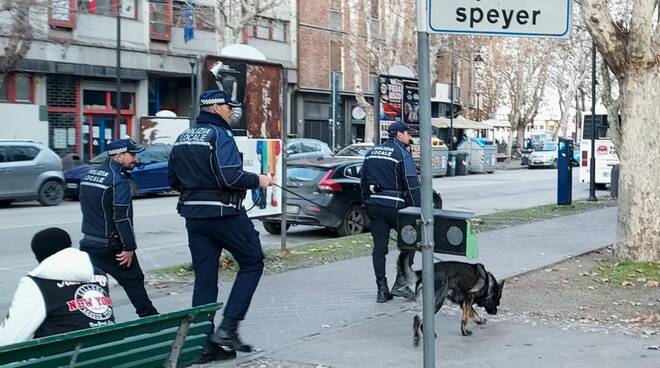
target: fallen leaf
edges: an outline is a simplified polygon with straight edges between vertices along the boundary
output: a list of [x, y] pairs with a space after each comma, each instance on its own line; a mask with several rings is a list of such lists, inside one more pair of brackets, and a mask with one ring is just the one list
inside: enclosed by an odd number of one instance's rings
[[644, 287], [649, 288], [656, 288], [660, 287], [660, 283], [659, 281], [655, 281], [651, 280], [652, 281], [647, 281], [644, 285]]
[[648, 280], [644, 277], [640, 277], [642, 278], [637, 278], [636, 281], [639, 282], [645, 282]]
[[622, 283], [621, 281], [621, 286], [633, 286], [635, 285], [631, 282], [627, 281], [623, 281]]

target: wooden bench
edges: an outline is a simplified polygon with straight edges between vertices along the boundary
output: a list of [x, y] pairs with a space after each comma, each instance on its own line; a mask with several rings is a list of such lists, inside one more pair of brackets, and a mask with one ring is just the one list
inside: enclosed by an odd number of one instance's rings
[[220, 302], [188, 309], [95, 328], [86, 329], [63, 334], [55, 335], [10, 345], [0, 346], [0, 368], [17, 367], [44, 368], [63, 367], [113, 367], [117, 368], [140, 367], [185, 367], [190, 365], [201, 352], [211, 326], [210, 318], [221, 306]]

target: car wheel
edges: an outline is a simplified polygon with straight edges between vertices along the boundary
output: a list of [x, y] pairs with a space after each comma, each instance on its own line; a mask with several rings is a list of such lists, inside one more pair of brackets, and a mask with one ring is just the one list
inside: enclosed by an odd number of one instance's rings
[[[281, 223], [273, 222], [269, 222], [263, 221], [262, 223], [265, 230], [270, 234], [276, 235], [280, 235], [282, 232]], [[287, 224], [286, 229], [288, 230], [291, 226], [291, 224]]]
[[0, 208], [9, 207], [13, 201], [10, 199], [8, 200], [0, 200]]
[[555, 169], [559, 168], [558, 167], [558, 163], [557, 159], [554, 159], [552, 164], [552, 168]]
[[361, 206], [356, 205], [352, 205], [347, 211], [340, 227], [336, 229], [337, 234], [340, 236], [354, 235], [362, 233], [365, 229], [365, 221], [366, 217], [364, 212]]
[[47, 206], [54, 206], [59, 204], [63, 200], [64, 188], [62, 184], [57, 181], [53, 180], [49, 180], [42, 184], [38, 194], [38, 200], [42, 205]]

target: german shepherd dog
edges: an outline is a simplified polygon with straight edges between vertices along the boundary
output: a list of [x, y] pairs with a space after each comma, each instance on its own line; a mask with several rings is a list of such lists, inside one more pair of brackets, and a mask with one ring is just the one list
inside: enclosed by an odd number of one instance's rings
[[[462, 311], [461, 324], [461, 332], [463, 336], [473, 335], [467, 328], [468, 319], [472, 319], [478, 324], [482, 324], [487, 321], [478, 315], [474, 308], [475, 304], [485, 309], [488, 314], [496, 314], [500, 301], [504, 284], [504, 280], [498, 283], [494, 276], [480, 263], [475, 264], [453, 261], [434, 263], [435, 300], [434, 305], [434, 315], [440, 310], [446, 298], [452, 302], [461, 306]], [[409, 282], [416, 284], [415, 291], [419, 303], [421, 300], [422, 270], [413, 271], [409, 262], [409, 255], [399, 258], [397, 266], [402, 270]], [[413, 317], [413, 346], [418, 346], [419, 341], [422, 330], [422, 312]]]

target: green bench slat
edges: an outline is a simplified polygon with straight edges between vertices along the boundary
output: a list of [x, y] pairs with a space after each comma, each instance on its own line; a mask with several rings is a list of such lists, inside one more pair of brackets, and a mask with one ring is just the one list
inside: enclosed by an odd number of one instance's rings
[[[152, 357], [161, 356], [161, 364], [169, 355], [172, 348], [172, 341], [165, 341], [153, 345], [145, 346], [121, 352], [91, 360], [75, 365], [76, 368], [103, 367], [107, 367], [121, 365], [132, 364], [136, 361]], [[206, 339], [206, 335], [197, 335], [186, 341], [184, 348], [187, 347], [197, 348], [200, 352], [203, 344]]]
[[[168, 356], [166, 353], [165, 355], [157, 356], [143, 359], [129, 363], [116, 366], [113, 365], [113, 368], [163, 368], [163, 363]], [[178, 362], [177, 367], [186, 367], [190, 366], [201, 352], [203, 350], [200, 348], [198, 349], [190, 349], [182, 350], [179, 361]]]
[[[0, 367], [8, 363], [10, 367], [27, 366], [36, 368], [44, 366], [37, 365], [41, 359], [30, 359], [38, 356], [47, 361], [50, 357], [55, 356], [62, 358], [70, 357], [78, 344], [82, 347], [81, 351], [92, 351], [100, 345], [111, 343], [138, 335], [159, 333], [164, 330], [172, 329], [176, 330], [185, 317], [191, 317], [194, 324], [191, 328], [199, 328], [208, 331], [209, 325], [208, 320], [222, 305], [218, 303], [214, 303], [183, 310], [139, 319], [106, 326], [88, 329], [27, 341], [22, 343], [4, 346], [0, 346]], [[50, 361], [49, 368], [54, 366], [55, 361]], [[26, 362], [29, 358], [31, 362]]]
[[[77, 360], [79, 364], [90, 360], [99, 358], [108, 355], [116, 354], [118, 352], [129, 350], [136, 347], [152, 345], [165, 341], [172, 343], [176, 335], [178, 327], [174, 327], [169, 329], [161, 331], [155, 334], [141, 335], [92, 347], [82, 348], [79, 353]], [[30, 361], [18, 362], [5, 367], [7, 368], [17, 367], [32, 368], [49, 368], [63, 366], [68, 366], [74, 351], [69, 351], [64, 353], [36, 359]], [[191, 339], [199, 335], [205, 337], [211, 325], [209, 321], [205, 321], [196, 324], [190, 327], [187, 339]]]

